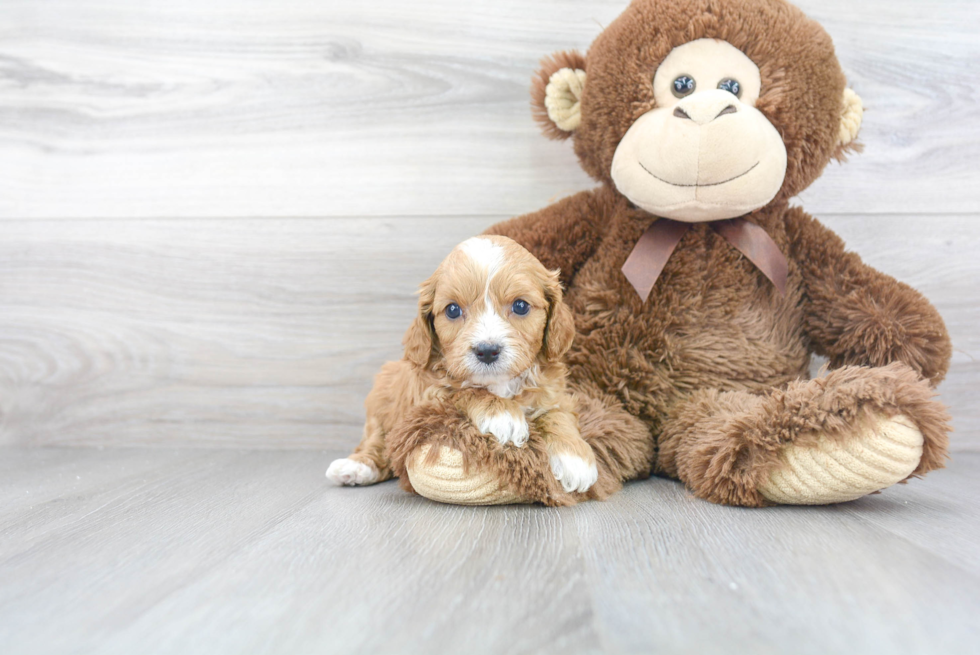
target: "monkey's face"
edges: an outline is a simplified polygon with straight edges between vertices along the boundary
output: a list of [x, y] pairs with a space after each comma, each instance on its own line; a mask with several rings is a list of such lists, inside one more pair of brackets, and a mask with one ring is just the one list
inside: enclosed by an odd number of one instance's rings
[[693, 222], [730, 218], [747, 214], [772, 202], [787, 201], [814, 182], [828, 162], [853, 150], [862, 115], [861, 99], [848, 88], [829, 35], [795, 7], [779, 0], [636, 0], [595, 39], [586, 57], [574, 51], [560, 52], [545, 60], [532, 88], [534, 115], [550, 138], [573, 138], [575, 150], [585, 170], [597, 180], [613, 186], [635, 205], [655, 215]]
[[702, 38], [672, 49], [653, 75], [653, 90], [656, 107], [636, 119], [616, 148], [610, 174], [618, 190], [640, 208], [660, 216], [690, 223], [738, 217], [768, 204], [780, 190], [786, 173], [787, 153], [779, 132], [754, 106], [761, 89], [760, 69], [744, 54], [726, 41]]

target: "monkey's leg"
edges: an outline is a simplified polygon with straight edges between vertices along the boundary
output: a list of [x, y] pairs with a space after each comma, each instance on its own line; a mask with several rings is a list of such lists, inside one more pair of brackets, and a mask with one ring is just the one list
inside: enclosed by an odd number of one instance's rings
[[659, 441], [657, 470], [682, 480], [696, 496], [718, 503], [754, 507], [776, 504], [825, 504], [852, 500], [943, 466], [947, 448], [948, 416], [927, 382], [902, 363], [879, 368], [843, 367], [820, 379], [795, 382], [785, 389], [775, 389], [764, 395], [701, 389], [674, 408], [665, 422]]

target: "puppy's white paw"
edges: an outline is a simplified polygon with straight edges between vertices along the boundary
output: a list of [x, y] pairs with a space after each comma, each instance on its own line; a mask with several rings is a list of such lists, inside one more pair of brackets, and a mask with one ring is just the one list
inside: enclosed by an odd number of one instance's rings
[[527, 442], [529, 434], [528, 424], [524, 416], [515, 416], [507, 411], [482, 418], [477, 427], [484, 434], [493, 434], [502, 445], [511, 442], [516, 446], [521, 447]]
[[351, 459], [344, 458], [335, 460], [331, 463], [326, 472], [326, 476], [330, 482], [338, 486], [346, 486], [369, 485], [378, 481], [378, 471], [371, 466]]
[[566, 492], [585, 492], [597, 481], [598, 475], [596, 463], [589, 463], [578, 456], [566, 453], [552, 454], [549, 461], [554, 475]]

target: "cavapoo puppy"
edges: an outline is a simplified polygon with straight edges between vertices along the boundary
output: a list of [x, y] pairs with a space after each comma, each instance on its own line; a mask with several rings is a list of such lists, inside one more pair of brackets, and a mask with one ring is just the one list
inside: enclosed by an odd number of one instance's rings
[[536, 421], [549, 455], [553, 473], [566, 491], [584, 492], [595, 483], [598, 475], [595, 457], [589, 445], [580, 437], [572, 399], [566, 392], [566, 367], [560, 360], [571, 344], [575, 332], [571, 311], [564, 305], [557, 271], [548, 271], [533, 255], [509, 238], [498, 236], [474, 237], [457, 246], [420, 288], [419, 313], [404, 337], [404, 359], [384, 364], [365, 403], [367, 416], [362, 442], [348, 458], [333, 461], [325, 474], [336, 485], [369, 485], [392, 477], [391, 466], [385, 455], [385, 436], [412, 406], [431, 399], [447, 399], [468, 417], [480, 432], [494, 436], [500, 443], [522, 448], [529, 436], [528, 421]]

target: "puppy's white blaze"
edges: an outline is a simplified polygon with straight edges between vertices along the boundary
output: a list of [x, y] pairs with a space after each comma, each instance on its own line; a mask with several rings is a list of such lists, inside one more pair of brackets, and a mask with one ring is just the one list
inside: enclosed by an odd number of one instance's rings
[[484, 434], [493, 434], [502, 445], [510, 442], [519, 447], [526, 443], [529, 435], [529, 429], [525, 416], [515, 416], [507, 412], [483, 417], [477, 427]]
[[510, 339], [512, 330], [510, 324], [499, 315], [493, 308], [489, 308], [477, 317], [475, 327], [472, 333], [471, 341], [471, 345], [475, 346], [480, 343], [498, 343], [504, 346], [503, 341]]
[[528, 384], [528, 370], [512, 379], [510, 371], [515, 359], [513, 329], [509, 322], [498, 313], [490, 294], [492, 278], [507, 263], [506, 250], [489, 239], [481, 237], [473, 237], [460, 244], [458, 248], [483, 269], [486, 275], [483, 313], [475, 317], [475, 326], [470, 335], [470, 348], [482, 343], [495, 343], [501, 345], [501, 352], [496, 362], [488, 366], [479, 361], [472, 351], [465, 357], [465, 364], [472, 375], [471, 384], [487, 388], [494, 395], [503, 398], [511, 398], [523, 391]]
[[326, 472], [326, 477], [334, 484], [338, 486], [352, 486], [373, 484], [379, 479], [378, 471], [366, 464], [349, 459], [345, 458], [335, 460], [331, 463]]
[[597, 481], [598, 473], [596, 464], [590, 464], [578, 456], [565, 453], [558, 453], [550, 457], [550, 464], [555, 478], [559, 481], [566, 492], [585, 492]]
[[493, 276], [505, 261], [505, 252], [502, 247], [485, 238], [477, 237], [473, 237], [460, 244], [459, 248], [486, 271], [488, 278]]
[[485, 238], [474, 237], [465, 241], [459, 246], [462, 250], [466, 254], [483, 269], [486, 276], [485, 289], [485, 308], [489, 311], [494, 309], [490, 293], [491, 280], [505, 262], [505, 252], [502, 247]]
[[[469, 338], [470, 349], [481, 343], [491, 343], [498, 344], [501, 348], [499, 357], [493, 364], [487, 365], [481, 362], [471, 350], [465, 360], [466, 365], [472, 374], [472, 382], [484, 386], [507, 384], [510, 380], [510, 371], [515, 355], [511, 326], [492, 309], [488, 309], [476, 318], [476, 324]], [[495, 395], [506, 397], [501, 394], [492, 391]]]

